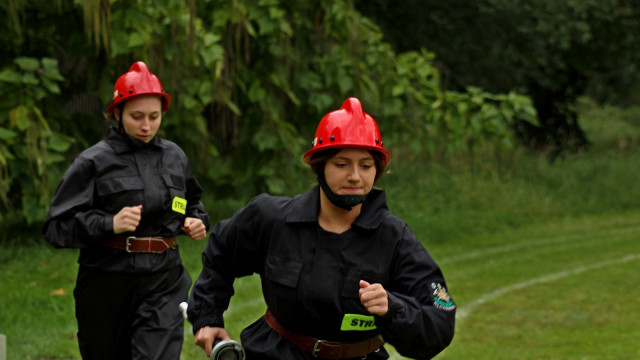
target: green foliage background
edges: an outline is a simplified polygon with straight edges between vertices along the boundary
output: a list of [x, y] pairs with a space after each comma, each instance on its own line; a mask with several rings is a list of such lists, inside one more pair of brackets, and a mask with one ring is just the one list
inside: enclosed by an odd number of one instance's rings
[[518, 127], [517, 138], [531, 148], [543, 149], [551, 156], [586, 150], [591, 144], [577, 118], [578, 99], [586, 95], [602, 104], [634, 105], [640, 98], [640, 38], [636, 35], [640, 30], [640, 2], [633, 0], [591, 0], [569, 1], [543, 0], [461, 0], [451, 1], [429, 0], [354, 0], [356, 7], [380, 25], [387, 40], [400, 52], [427, 48], [439, 55], [435, 63], [443, 74], [443, 85], [449, 89], [462, 90], [471, 85], [496, 93], [507, 92], [515, 89], [531, 98], [538, 115], [539, 126], [532, 127], [525, 123]]
[[0, 58], [0, 223], [7, 227], [28, 228], [43, 221], [55, 186], [75, 154], [104, 137], [107, 126], [100, 113], [110, 101], [114, 81], [135, 61], [143, 59], [158, 76], [174, 101], [163, 119], [161, 135], [178, 143], [190, 157], [191, 165], [206, 191], [206, 204], [214, 218], [224, 215], [258, 193], [293, 194], [309, 186], [308, 173], [300, 158], [313, 137], [316, 125], [325, 113], [337, 109], [348, 96], [356, 96], [380, 125], [386, 144], [392, 151], [401, 145], [439, 159], [490, 143], [513, 149], [510, 125], [516, 119], [535, 123], [537, 117], [529, 99], [516, 93], [491, 94], [474, 87], [464, 92], [443, 91], [439, 71], [431, 64], [436, 55], [424, 49], [396, 54], [384, 40], [380, 29], [354, 9], [349, 1], [207, 0], [61, 1], [7, 1], [0, 6], [10, 21], [0, 24], [0, 44], [6, 50]]

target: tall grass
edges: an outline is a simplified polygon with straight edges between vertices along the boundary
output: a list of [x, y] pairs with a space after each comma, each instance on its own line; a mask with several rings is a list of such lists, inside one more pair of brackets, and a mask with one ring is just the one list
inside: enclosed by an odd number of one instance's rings
[[[611, 107], [598, 107], [584, 100], [580, 105], [581, 123], [593, 144], [589, 150], [550, 161], [543, 156], [521, 150], [513, 152], [488, 148], [480, 153], [462, 155], [443, 161], [434, 161], [422, 154], [395, 147], [389, 173], [378, 184], [387, 191], [390, 209], [408, 223], [442, 266], [455, 299], [463, 309], [481, 296], [510, 283], [523, 283], [531, 273], [546, 270], [561, 272], [562, 264], [584, 266], [583, 261], [594, 262], [611, 250], [600, 240], [605, 238], [618, 245], [625, 244], [612, 257], [636, 251], [632, 236], [606, 232], [619, 227], [634, 229], [640, 208], [640, 188], [635, 184], [640, 177], [638, 139], [640, 132], [640, 108], [623, 110]], [[79, 359], [75, 337], [75, 323], [72, 293], [75, 281], [77, 251], [71, 250], [54, 250], [44, 243], [35, 230], [31, 237], [15, 239], [0, 251], [0, 333], [7, 335], [8, 359]], [[529, 324], [538, 342], [546, 335], [561, 337], [570, 335], [572, 323], [595, 321], [608, 325], [618, 310], [595, 317], [589, 314], [593, 309], [585, 304], [584, 311], [554, 313], [535, 307], [546, 301], [558, 308], [563, 308], [563, 301], [584, 304], [585, 286], [574, 278], [568, 278], [560, 283], [545, 283], [508, 298], [495, 299], [491, 306], [504, 307], [512, 306], [508, 317], [492, 315], [491, 309], [480, 309], [461, 324], [451, 349], [444, 353], [442, 358], [510, 358], [499, 350], [500, 346], [516, 351], [525, 334], [518, 333], [518, 324]], [[236, 340], [241, 330], [264, 312], [258, 278], [250, 277], [237, 280], [237, 293], [226, 316], [229, 331]], [[205, 243], [181, 238], [180, 245], [185, 266], [194, 279], [200, 272], [200, 255]], [[594, 281], [606, 283], [612, 276], [611, 285], [631, 288], [630, 280], [618, 279], [624, 271], [614, 267], [614, 272], [595, 277]], [[205, 358], [193, 344], [188, 323], [182, 360]], [[563, 294], [552, 303], [548, 295], [559, 287], [575, 289], [575, 297]], [[548, 344], [570, 352], [574, 349], [554, 342]], [[591, 339], [599, 328], [585, 325]], [[478, 325], [491, 320], [496, 326], [488, 328]], [[625, 320], [616, 331], [633, 326]], [[497, 338], [485, 337], [487, 330], [497, 334]], [[477, 348], [477, 353], [464, 352], [465, 348]], [[487, 357], [476, 355], [490, 348]], [[554, 326], [560, 329], [556, 335], [552, 332]], [[602, 333], [608, 339], [616, 334]], [[216, 207], [216, 203], [207, 203], [208, 208]], [[490, 254], [484, 257], [473, 257], [479, 254]], [[557, 358], [572, 358], [565, 354]]]
[[381, 184], [387, 191], [391, 210], [407, 221], [427, 243], [444, 243], [458, 238], [486, 234], [531, 224], [542, 223], [560, 218], [623, 211], [640, 207], [640, 186], [636, 185], [640, 176], [640, 153], [638, 146], [640, 135], [640, 108], [622, 110], [614, 107], [599, 108], [585, 99], [580, 106], [580, 122], [592, 142], [590, 149], [576, 154], [568, 154], [553, 161], [542, 155], [520, 150], [513, 152], [490, 148], [473, 155], [464, 155], [432, 163], [421, 154], [409, 153], [402, 150], [394, 150], [390, 173], [383, 177]]

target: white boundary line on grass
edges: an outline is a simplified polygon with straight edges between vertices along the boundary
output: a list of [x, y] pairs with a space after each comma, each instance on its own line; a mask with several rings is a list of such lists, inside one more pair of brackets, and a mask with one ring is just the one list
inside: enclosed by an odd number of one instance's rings
[[640, 259], [640, 253], [637, 253], [614, 259], [604, 261], [594, 264], [586, 266], [580, 266], [572, 269], [550, 274], [497, 289], [493, 291], [486, 293], [469, 303], [459, 307], [456, 314], [456, 320], [459, 321], [469, 316], [473, 310], [487, 302], [494, 299], [511, 292], [523, 289], [535, 285], [554, 281], [583, 273], [589, 271], [612, 265], [624, 263]]
[[[513, 252], [525, 248], [557, 243], [563, 243], [572, 240], [583, 238], [585, 237], [585, 233], [579, 233], [560, 236], [554, 238], [534, 241], [527, 241], [506, 245], [477, 250], [461, 254], [440, 258], [442, 259], [437, 259], [438, 264], [443, 264], [454, 263], [459, 261], [468, 260], [479, 258], [487, 255]], [[607, 229], [593, 233], [592, 231], [589, 235], [602, 234], [610, 235], [615, 234], [626, 234], [633, 233], [637, 234], [640, 226], [635, 225], [623, 228]]]

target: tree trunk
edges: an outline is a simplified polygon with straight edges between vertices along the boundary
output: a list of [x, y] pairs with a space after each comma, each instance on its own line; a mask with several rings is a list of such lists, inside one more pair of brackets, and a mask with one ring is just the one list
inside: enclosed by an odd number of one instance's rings
[[589, 142], [584, 132], [579, 125], [578, 116], [575, 105], [577, 100], [575, 96], [567, 95], [568, 91], [564, 87], [558, 91], [533, 86], [530, 95], [538, 114], [539, 126], [523, 121], [516, 122], [514, 129], [516, 136], [526, 146], [535, 150], [547, 152], [552, 160], [566, 153], [574, 153], [588, 148]]

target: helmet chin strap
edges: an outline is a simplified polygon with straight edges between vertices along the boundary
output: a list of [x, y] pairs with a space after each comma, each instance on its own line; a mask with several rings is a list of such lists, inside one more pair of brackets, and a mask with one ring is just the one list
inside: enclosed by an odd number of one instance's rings
[[122, 121], [118, 121], [118, 129], [121, 134], [123, 137], [128, 143], [136, 148], [143, 148], [147, 147], [151, 143], [146, 143], [130, 135], [125, 131]]
[[339, 195], [334, 193], [329, 187], [324, 177], [325, 176], [318, 176], [318, 181], [321, 187], [325, 194], [332, 204], [348, 211], [352, 210], [353, 206], [359, 205], [365, 201], [366, 195]]

